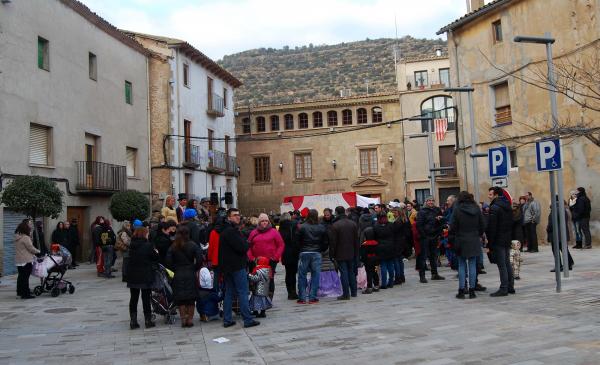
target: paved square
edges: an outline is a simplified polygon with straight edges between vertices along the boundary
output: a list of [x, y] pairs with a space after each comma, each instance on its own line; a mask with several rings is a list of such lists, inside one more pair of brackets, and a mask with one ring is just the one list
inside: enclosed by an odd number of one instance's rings
[[[548, 271], [554, 263], [549, 248], [544, 246], [539, 254], [526, 254], [520, 281], [516, 282], [517, 294], [502, 298], [490, 298], [486, 292], [474, 300], [461, 301], [454, 298], [457, 288], [455, 273], [445, 268], [441, 272], [448, 280], [420, 285], [412, 260], [407, 265], [407, 284], [342, 302], [327, 298], [317, 305], [298, 305], [286, 299], [283, 270], [278, 273], [274, 307], [258, 327], [245, 330], [239, 325], [224, 330], [220, 321], [199, 324], [197, 314], [194, 328], [184, 330], [177, 324], [169, 326], [158, 319], [156, 328], [131, 331], [128, 327], [128, 291], [119, 278], [108, 281], [96, 277], [94, 266], [86, 264], [66, 275], [76, 286], [75, 293], [52, 298], [46, 293], [34, 300], [15, 299], [15, 277], [3, 277], [0, 286], [0, 364], [138, 364], [142, 363], [203, 364], [401, 364], [512, 364], [531, 365], [554, 364], [600, 364], [600, 249], [573, 251], [575, 266], [570, 278], [563, 281], [563, 293], [555, 294], [554, 275]], [[488, 293], [498, 287], [497, 267], [487, 263], [488, 274], [479, 276], [481, 283], [489, 288]], [[220, 344], [212, 340], [223, 336], [231, 341]], [[38, 279], [31, 278], [32, 289]]]

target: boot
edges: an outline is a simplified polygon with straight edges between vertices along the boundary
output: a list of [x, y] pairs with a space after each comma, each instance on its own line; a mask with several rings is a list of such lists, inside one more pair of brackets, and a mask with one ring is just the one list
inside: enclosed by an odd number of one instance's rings
[[187, 307], [187, 327], [192, 327], [194, 326], [193, 321], [194, 313], [195, 309], [194, 305], [190, 305], [188, 306]]
[[486, 291], [487, 289], [487, 288], [483, 286], [479, 283], [476, 283], [476, 285], [474, 289], [476, 291]]
[[456, 296], [457, 299], [465, 299], [465, 294], [464, 289], [458, 289], [458, 292]]
[[140, 327], [137, 321], [137, 312], [130, 312], [130, 329], [132, 330], [137, 329]]
[[422, 283], [426, 283], [428, 282], [425, 276], [425, 272], [421, 271], [419, 272], [420, 282]]
[[469, 291], [469, 299], [473, 299], [476, 298], [475, 290], [474, 288], [470, 288]]
[[433, 273], [431, 279], [432, 280], [445, 280], [445, 278], [441, 276], [437, 273]]
[[145, 328], [152, 328], [156, 326], [155, 324], [156, 323], [152, 321], [152, 317], [151, 313], [144, 313], [145, 321]]

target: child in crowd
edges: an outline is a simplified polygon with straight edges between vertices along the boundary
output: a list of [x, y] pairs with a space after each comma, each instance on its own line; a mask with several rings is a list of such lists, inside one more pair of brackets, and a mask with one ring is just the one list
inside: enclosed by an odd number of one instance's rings
[[512, 267], [513, 275], [515, 280], [520, 280], [520, 267], [523, 260], [520, 250], [521, 248], [521, 243], [517, 240], [512, 240], [511, 243], [510, 258], [510, 262]]
[[252, 286], [252, 294], [249, 301], [250, 310], [256, 314], [260, 318], [266, 318], [266, 310], [272, 308], [272, 303], [269, 294], [269, 288], [270, 280], [272, 280], [272, 271], [268, 258], [260, 256], [256, 260], [256, 265], [252, 271], [252, 273], [247, 275]]

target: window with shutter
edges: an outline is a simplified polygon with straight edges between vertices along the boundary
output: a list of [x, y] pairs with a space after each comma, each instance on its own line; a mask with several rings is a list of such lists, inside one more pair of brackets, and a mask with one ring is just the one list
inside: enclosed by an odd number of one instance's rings
[[49, 41], [41, 37], [38, 37], [38, 68], [44, 70], [49, 71]]
[[360, 150], [360, 167], [361, 175], [364, 176], [373, 175], [377, 175], [378, 173], [377, 148], [371, 149], [364, 149]]
[[29, 161], [31, 164], [42, 165], [49, 165], [49, 142], [50, 128], [43, 126], [32, 124], [30, 126], [29, 153]]
[[137, 149], [128, 147], [127, 146], [126, 151], [127, 164], [126, 166], [127, 176], [130, 177], [135, 177], [136, 175], [136, 171]]
[[495, 119], [496, 125], [506, 124], [510, 124], [512, 121], [511, 109], [509, 93], [508, 82], [504, 82], [494, 86], [495, 104]]
[[132, 83], [128, 81], [125, 81], [125, 99], [126, 103], [131, 105], [132, 103]]

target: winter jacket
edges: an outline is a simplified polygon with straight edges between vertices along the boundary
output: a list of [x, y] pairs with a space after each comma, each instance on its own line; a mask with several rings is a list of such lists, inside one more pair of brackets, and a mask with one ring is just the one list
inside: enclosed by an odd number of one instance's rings
[[51, 236], [51, 243], [57, 243], [63, 246], [67, 247], [67, 246], [69, 242], [69, 235], [68, 231], [69, 230], [56, 228], [53, 232]]
[[166, 218], [165, 219], [166, 221], [171, 220], [175, 222], [176, 223], [178, 223], [177, 214], [175, 210], [175, 209], [166, 206], [161, 209], [161, 215]]
[[507, 199], [502, 196], [493, 200], [490, 206], [490, 210], [486, 232], [486, 236], [488, 240], [488, 247], [492, 248], [495, 247], [501, 247], [510, 248], [511, 244], [512, 220], [512, 209]]
[[329, 240], [330, 256], [334, 259], [339, 261], [352, 260], [359, 256], [359, 251], [360, 245], [359, 238], [358, 225], [354, 222], [344, 215], [341, 215], [331, 227], [329, 231]]
[[282, 257], [282, 263], [285, 265], [297, 265], [299, 258], [299, 250], [300, 250], [297, 239], [296, 234], [298, 227], [297, 221], [293, 220], [285, 220], [280, 222], [279, 228], [279, 232], [284, 242], [284, 251]]
[[374, 238], [377, 242], [377, 253], [378, 259], [383, 260], [391, 260], [396, 258], [396, 250], [395, 245], [394, 232], [392, 223], [388, 223], [384, 224], [376, 224], [373, 228]]
[[253, 274], [248, 274], [248, 278], [249, 282], [254, 284], [253, 287], [252, 294], [256, 296], [263, 296], [265, 297], [269, 295], [269, 284], [271, 279], [270, 276], [270, 269], [266, 268], [260, 268]]
[[437, 218], [443, 216], [439, 207], [429, 207], [425, 206], [418, 212], [417, 219], [417, 227], [420, 237], [430, 239], [435, 238], [441, 235], [442, 231], [442, 226], [441, 221]]
[[579, 192], [577, 198], [577, 199], [573, 207], [572, 212], [573, 220], [576, 221], [582, 219], [589, 219], [591, 211], [591, 204], [590, 200], [585, 193]]
[[15, 264], [20, 265], [30, 263], [35, 259], [34, 255], [40, 253], [40, 251], [34, 247], [30, 236], [21, 234], [15, 234], [15, 246], [14, 244], [15, 251]]
[[129, 257], [127, 267], [127, 274], [126, 279], [128, 288], [151, 289], [154, 281], [159, 255], [154, 249], [154, 245], [145, 239], [135, 238], [131, 240], [129, 248]]
[[364, 234], [365, 229], [366, 229], [373, 226], [373, 223], [372, 216], [369, 212], [369, 214], [364, 214], [360, 215], [358, 224], [359, 228], [359, 239], [360, 243], [365, 241]]
[[297, 239], [299, 243], [300, 248], [300, 252], [322, 252], [327, 248], [328, 244], [327, 230], [326, 227], [320, 224], [313, 224], [305, 223], [300, 226], [297, 235]]
[[220, 235], [225, 228], [224, 224], [224, 218], [217, 218], [214, 228], [210, 231], [209, 238], [208, 259], [212, 266], [213, 267], [218, 267], [219, 263], [219, 251]]
[[[550, 213], [548, 217], [548, 223], [546, 229], [547, 235], [547, 239], [549, 243], [553, 243], [553, 226], [552, 215], [552, 211], [550, 211]], [[567, 223], [566, 236], [567, 242], [571, 241], [570, 234], [570, 230], [568, 229], [568, 225]], [[561, 243], [561, 233], [562, 233], [560, 225], [559, 224], [558, 235], [559, 243]], [[565, 221], [568, 222], [568, 213], [565, 209]]]
[[153, 244], [158, 251], [159, 261], [163, 266], [166, 265], [166, 259], [167, 253], [172, 243], [170, 236], [169, 236], [162, 232], [162, 230], [158, 230], [157, 234], [153, 240]]
[[71, 248], [75, 248], [75, 247], [80, 245], [79, 234], [78, 230], [76, 225], [71, 225], [68, 230], [68, 241], [70, 245]]
[[223, 222], [223, 231], [220, 233], [218, 255], [219, 266], [220, 272], [227, 273], [232, 273], [246, 268], [248, 259], [247, 260], [248, 242], [237, 227], [227, 220]]
[[406, 257], [410, 257], [412, 253], [412, 232], [411, 225], [409, 220], [404, 221], [399, 216], [392, 224], [394, 235], [394, 244], [396, 256], [397, 258]]
[[455, 206], [450, 222], [450, 235], [453, 236], [454, 247], [457, 254], [464, 258], [469, 258], [481, 255], [481, 237], [485, 231], [485, 225], [483, 215], [478, 205], [473, 202], [465, 202]]
[[114, 232], [110, 226], [97, 225], [94, 230], [93, 235], [93, 241], [95, 246], [103, 248], [107, 246], [113, 246], [116, 242], [116, 236]]
[[248, 241], [249, 245], [248, 256], [249, 260], [254, 260], [259, 257], [265, 257], [277, 262], [280, 262], [284, 249], [284, 242], [279, 232], [275, 228], [269, 227], [264, 231], [259, 231], [258, 228], [254, 230], [250, 233]]
[[538, 201], [532, 198], [524, 205], [524, 209], [523, 214], [524, 214], [523, 221], [524, 224], [531, 223], [536, 224], [540, 224], [541, 214], [541, 209], [540, 205]]
[[523, 244], [524, 238], [523, 227], [522, 223], [523, 219], [522, 212], [520, 207], [512, 210], [512, 221], [511, 240], [516, 240]]
[[197, 245], [204, 244], [208, 241], [206, 235], [206, 228], [197, 221], [195, 220], [190, 220], [181, 223], [181, 225], [185, 225], [188, 227], [190, 240], [196, 243]]
[[179, 303], [188, 303], [195, 300], [200, 296], [196, 284], [196, 271], [201, 267], [202, 259], [201, 251], [197, 245], [191, 240], [184, 244], [180, 250], [173, 245], [168, 250], [166, 259], [167, 267], [174, 272], [174, 277], [171, 284], [173, 291], [175, 301]]

